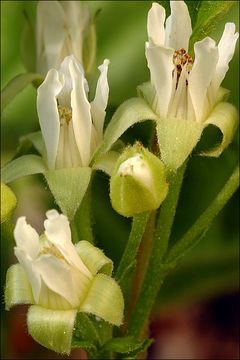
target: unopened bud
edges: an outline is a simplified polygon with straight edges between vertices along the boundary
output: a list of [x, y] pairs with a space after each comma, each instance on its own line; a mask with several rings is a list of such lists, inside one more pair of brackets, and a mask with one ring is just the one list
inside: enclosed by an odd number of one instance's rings
[[110, 196], [113, 208], [122, 215], [128, 217], [147, 211], [157, 209], [165, 198], [168, 191], [168, 185], [166, 181], [165, 170], [164, 166], [160, 159], [147, 150], [140, 144], [137, 143], [133, 146], [127, 148], [119, 158], [110, 181]]

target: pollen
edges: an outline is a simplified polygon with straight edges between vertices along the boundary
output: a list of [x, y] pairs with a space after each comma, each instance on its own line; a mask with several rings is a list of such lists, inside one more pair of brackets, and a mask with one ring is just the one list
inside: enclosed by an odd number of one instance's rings
[[68, 124], [72, 118], [72, 109], [71, 109], [67, 107], [63, 107], [59, 105], [58, 106], [58, 110], [60, 122], [61, 125]]
[[186, 50], [182, 48], [183, 49], [177, 50], [175, 51], [173, 55], [173, 62], [176, 68], [177, 74], [177, 83], [182, 71], [182, 69], [186, 64], [186, 69], [188, 73], [191, 71], [193, 65], [193, 61], [191, 57], [186, 51]]

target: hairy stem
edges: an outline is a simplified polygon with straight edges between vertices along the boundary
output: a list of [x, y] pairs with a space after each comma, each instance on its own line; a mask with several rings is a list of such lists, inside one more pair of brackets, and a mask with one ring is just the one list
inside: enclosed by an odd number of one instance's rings
[[161, 262], [163, 255], [166, 251], [176, 209], [184, 173], [186, 165], [183, 165], [175, 175], [170, 175], [170, 188], [169, 193], [162, 206], [160, 212], [155, 232], [153, 247], [149, 262], [148, 267], [136, 304], [128, 329], [128, 335], [133, 336], [139, 336], [149, 315], [156, 296], [166, 274], [166, 269], [161, 264]]

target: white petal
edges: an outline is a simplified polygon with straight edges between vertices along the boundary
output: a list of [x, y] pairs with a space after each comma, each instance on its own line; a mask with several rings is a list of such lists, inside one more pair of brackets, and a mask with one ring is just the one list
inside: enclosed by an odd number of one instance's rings
[[162, 6], [157, 3], [153, 3], [151, 8], [148, 13], [147, 27], [148, 37], [155, 45], [163, 46], [164, 45], [165, 37], [164, 20], [165, 22], [165, 10]]
[[229, 68], [228, 64], [231, 60], [234, 54], [236, 43], [238, 39], [239, 35], [239, 33], [235, 33], [235, 24], [233, 23], [227, 23], [224, 30], [223, 34], [220, 40], [218, 45], [219, 57], [218, 62], [216, 68], [216, 72], [212, 83], [214, 94], [215, 95]]
[[73, 284], [70, 268], [61, 261], [54, 256], [49, 254], [40, 256], [34, 263], [34, 268], [41, 277], [47, 286], [47, 287], [63, 297], [72, 304], [73, 307], [78, 307], [79, 303], [78, 297]]
[[148, 66], [150, 70], [151, 78], [151, 82], [155, 89], [156, 90], [158, 103], [157, 109], [158, 115], [164, 117], [167, 115], [168, 107], [171, 98], [172, 88], [172, 72], [174, 68], [173, 61], [172, 62], [174, 50], [169, 48], [164, 47], [156, 46], [150, 43], [146, 43], [146, 57], [148, 62]]
[[49, 241], [54, 244], [64, 257], [65, 257], [66, 261], [74, 266], [82, 272], [91, 278], [91, 274], [83, 263], [76, 250], [71, 240], [71, 232], [68, 220], [66, 216], [60, 214], [55, 210], [51, 210], [46, 213], [48, 219], [44, 221], [45, 233], [46, 236]]
[[84, 82], [85, 80], [83, 72], [76, 61], [71, 60], [69, 67], [72, 79], [73, 89], [71, 95], [72, 118], [75, 137], [78, 148], [80, 153], [83, 166], [87, 166], [89, 162], [90, 158], [90, 152], [91, 132], [92, 122], [91, 118], [90, 105], [88, 101], [84, 87]]
[[[60, 105], [64, 107], [64, 106], [71, 107], [71, 92], [73, 88], [72, 79], [69, 66], [72, 61], [76, 62], [82, 73], [84, 74], [84, 72], [83, 68], [81, 64], [74, 55], [69, 55], [71, 56], [66, 56], [62, 63], [61, 64], [58, 71], [63, 77], [64, 81], [64, 85], [62, 89], [60, 94], [58, 96], [58, 100]], [[88, 84], [85, 78], [84, 79], [84, 88], [87, 94], [89, 90], [88, 85]]]
[[26, 218], [24, 217], [20, 217], [17, 221], [14, 231], [14, 236], [16, 241], [17, 247], [24, 251], [27, 255], [28, 254], [31, 259], [35, 259], [37, 257], [39, 250], [39, 236], [35, 229], [30, 225], [26, 223]]
[[37, 11], [37, 54], [38, 58], [45, 57], [46, 61], [46, 65], [45, 72], [52, 68], [56, 68], [60, 61], [59, 57], [63, 46], [64, 39], [66, 32], [65, 26], [66, 24], [66, 19], [65, 14], [62, 7], [58, 1], [39, 1]]
[[205, 103], [207, 90], [213, 77], [218, 59], [218, 49], [215, 44], [215, 41], [208, 37], [194, 44], [194, 48], [195, 54], [195, 59], [192, 70], [189, 75], [189, 79], [188, 84], [189, 92], [197, 121], [202, 121], [203, 114], [207, 110], [203, 108]]
[[170, 1], [171, 11], [171, 15], [167, 18], [166, 23], [165, 46], [173, 48], [176, 50], [184, 49], [188, 52], [188, 47], [189, 39], [192, 33], [191, 20], [188, 10], [188, 8], [184, 1], [176, 0], [178, 1]]
[[109, 93], [109, 89], [107, 77], [109, 61], [108, 59], [105, 59], [103, 63], [103, 64], [98, 67], [101, 73], [98, 80], [97, 84], [95, 97], [91, 104], [91, 112], [93, 123], [100, 139], [101, 139], [102, 135], [103, 127], [105, 116], [105, 110], [107, 106], [108, 99]]
[[21, 248], [15, 247], [14, 250], [15, 255], [20, 263], [24, 269], [31, 284], [32, 288], [32, 290], [35, 302], [38, 304], [41, 287], [41, 280], [40, 276], [33, 267], [33, 261], [27, 253], [23, 250]]
[[54, 169], [57, 152], [59, 137], [60, 128], [59, 117], [56, 99], [62, 88], [62, 84], [59, 78], [58, 72], [54, 69], [51, 69], [48, 73], [43, 83], [39, 86], [38, 90], [37, 101], [37, 110], [41, 129], [44, 140], [46, 146], [48, 161], [48, 166], [50, 170]]

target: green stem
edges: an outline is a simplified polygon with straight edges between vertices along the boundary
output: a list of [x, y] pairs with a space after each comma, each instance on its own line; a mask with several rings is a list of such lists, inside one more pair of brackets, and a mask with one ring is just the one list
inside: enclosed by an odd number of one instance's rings
[[115, 278], [119, 282], [120, 286], [125, 286], [125, 283], [128, 277], [128, 271], [131, 267], [131, 272], [133, 271], [132, 267], [136, 264], [135, 260], [139, 247], [140, 243], [146, 227], [150, 213], [151, 212], [145, 212], [134, 217], [132, 223], [132, 227], [128, 241], [126, 247], [119, 265], [117, 270]]
[[153, 304], [163, 280], [167, 273], [166, 269], [161, 264], [161, 262], [163, 255], [166, 251], [176, 209], [184, 173], [186, 166], [185, 163], [178, 171], [176, 175], [170, 175], [170, 188], [169, 193], [161, 208], [159, 217], [155, 233], [153, 247], [148, 267], [136, 304], [128, 329], [128, 335], [136, 337], [140, 335], [145, 322], [149, 315]]
[[86, 240], [92, 243], [94, 243], [94, 238], [92, 230], [92, 224], [91, 203], [91, 183], [90, 183], [83, 199], [80, 206], [75, 215], [74, 220], [75, 225], [79, 240]]
[[199, 237], [204, 233], [209, 225], [213, 219], [219, 212], [224, 206], [234, 193], [237, 189], [239, 185], [239, 165], [234, 170], [232, 174], [227, 182], [219, 193], [213, 201], [187, 232], [172, 248], [169, 252], [166, 260], [166, 264], [170, 265], [175, 267], [179, 260], [199, 241]]

